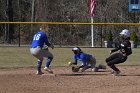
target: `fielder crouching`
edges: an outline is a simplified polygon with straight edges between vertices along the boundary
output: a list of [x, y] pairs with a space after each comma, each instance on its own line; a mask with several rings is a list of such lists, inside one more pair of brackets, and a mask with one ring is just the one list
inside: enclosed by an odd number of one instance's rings
[[82, 72], [83, 72], [89, 68], [91, 68], [91, 71], [96, 72], [100, 69], [104, 69], [107, 68], [103, 65], [96, 66], [96, 61], [95, 57], [89, 54], [85, 53], [78, 47], [74, 47], [72, 50], [74, 54], [74, 62], [69, 65], [76, 65], [77, 65], [78, 59], [80, 61], [82, 61], [82, 65], [77, 67], [77, 66], [76, 67], [74, 66], [72, 68], [73, 73], [74, 72], [78, 72], [80, 70]]
[[43, 74], [42, 69], [41, 71], [42, 64], [44, 57], [47, 58], [45, 65], [45, 66], [44, 70], [50, 73], [54, 73], [53, 72], [49, 67], [53, 59], [53, 54], [48, 50], [50, 49], [46, 48], [44, 50], [45, 43], [49, 48], [50, 46], [53, 50], [54, 48], [53, 44], [50, 43], [46, 34], [48, 31], [48, 26], [46, 25], [41, 25], [43, 26], [39, 29], [41, 30], [37, 32], [33, 37], [32, 44], [30, 50], [31, 54], [38, 59], [37, 64], [37, 73], [35, 74], [39, 75]]

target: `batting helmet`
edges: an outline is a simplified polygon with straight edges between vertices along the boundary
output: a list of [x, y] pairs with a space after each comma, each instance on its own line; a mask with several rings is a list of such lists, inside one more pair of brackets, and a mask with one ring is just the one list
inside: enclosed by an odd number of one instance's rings
[[75, 53], [73, 54], [77, 54], [83, 51], [78, 47], [75, 47], [71, 50]]
[[121, 37], [123, 37], [125, 39], [130, 37], [130, 35], [129, 30], [125, 29], [121, 31], [123, 32], [120, 33]]

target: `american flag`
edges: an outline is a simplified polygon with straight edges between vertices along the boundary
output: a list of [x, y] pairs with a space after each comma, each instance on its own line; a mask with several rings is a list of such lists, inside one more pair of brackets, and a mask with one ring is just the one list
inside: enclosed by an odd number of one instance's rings
[[95, 16], [95, 12], [96, 0], [90, 0], [90, 7], [89, 8], [91, 18], [93, 16]]

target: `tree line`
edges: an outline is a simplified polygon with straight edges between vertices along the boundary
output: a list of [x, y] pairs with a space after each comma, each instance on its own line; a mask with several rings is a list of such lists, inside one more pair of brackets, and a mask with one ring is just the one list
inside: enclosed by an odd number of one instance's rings
[[[0, 0], [0, 21], [3, 22], [91, 22], [91, 20], [89, 14], [89, 6], [90, 0]], [[138, 12], [129, 12], [128, 9], [128, 0], [97, 0], [97, 4], [95, 9], [95, 13], [94, 22], [130, 22], [139, 23], [140, 21], [140, 13]], [[86, 46], [91, 45], [91, 31], [90, 25], [49, 25], [49, 31], [48, 35], [51, 41], [56, 45], [84, 45]], [[32, 24], [28, 25], [23, 24], [19, 25], [5, 24], [0, 24], [0, 43], [7, 43], [11, 44], [13, 43], [17, 43], [18, 41], [19, 36], [21, 37], [20, 41], [24, 44], [29, 44], [31, 41], [33, 34], [40, 28], [38, 27], [42, 24], [36, 25]], [[126, 28], [133, 32], [134, 30], [137, 34], [139, 38], [140, 33], [140, 29], [138, 26], [134, 26], [118, 25], [120, 26], [112, 25], [95, 25], [94, 28], [94, 40], [97, 46], [98, 45], [102, 45], [102, 41], [104, 41], [106, 32], [107, 33], [112, 33], [114, 38], [118, 35], [121, 30]]]

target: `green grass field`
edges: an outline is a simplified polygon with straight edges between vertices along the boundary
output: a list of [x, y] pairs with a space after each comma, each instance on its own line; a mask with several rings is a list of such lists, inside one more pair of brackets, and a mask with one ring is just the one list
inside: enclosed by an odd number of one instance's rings
[[[0, 68], [10, 68], [27, 67], [35, 67], [36, 65], [36, 63], [37, 59], [33, 57], [30, 53], [30, 49], [27, 47], [0, 47]], [[68, 64], [66, 64], [70, 61], [73, 61], [73, 54], [71, 50], [73, 49], [69, 48], [55, 48], [54, 50], [50, 49], [50, 50], [53, 54], [54, 55], [54, 59], [51, 65], [52, 66], [68, 66]], [[87, 53], [91, 54], [95, 56], [97, 61], [97, 64], [102, 63], [102, 64], [106, 64], [105, 61], [106, 57], [110, 56], [109, 55], [109, 50], [112, 50], [108, 48], [82, 48], [83, 51]], [[140, 65], [139, 56], [140, 58], [140, 50], [139, 48], [135, 48], [134, 50], [133, 48], [133, 53], [131, 56], [130, 55], [128, 59], [125, 63], [119, 64], [122, 65]]]

